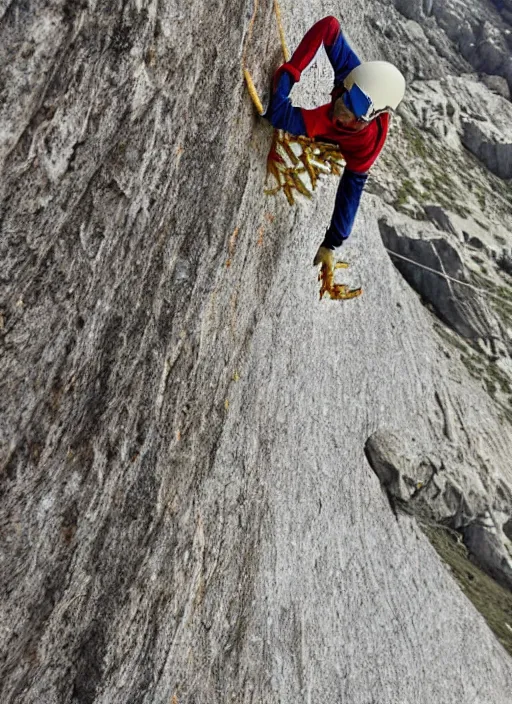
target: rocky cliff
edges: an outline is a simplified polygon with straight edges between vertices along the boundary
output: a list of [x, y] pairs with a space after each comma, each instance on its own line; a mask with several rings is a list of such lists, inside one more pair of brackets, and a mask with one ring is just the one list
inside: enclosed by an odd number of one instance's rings
[[[422, 242], [442, 238], [433, 269], [451, 261], [456, 278], [487, 277], [503, 300], [509, 293], [506, 259], [510, 228], [510, 189], [502, 158], [480, 149], [489, 140], [497, 144], [507, 97], [492, 90], [509, 78], [505, 58], [486, 82], [477, 78], [483, 57], [455, 44], [448, 19], [460, 14], [475, 33], [483, 13], [494, 18], [485, 34], [507, 42], [508, 2], [497, 8], [489, 3], [417, 3], [414, 16], [398, 4], [353, 2], [345, 9], [326, 2], [282, 4], [283, 25], [291, 48], [316, 18], [336, 13], [362, 58], [393, 58], [408, 75], [411, 90], [372, 181], [346, 253], [349, 280], [365, 289], [354, 302], [320, 301], [312, 260], [331, 212], [337, 183], [324, 180], [313, 200], [296, 206], [264, 195], [265, 163], [272, 130], [255, 115], [240, 72], [243, 51], [257, 76], [270, 74], [280, 53], [272, 3], [260, 1], [250, 45], [246, 43], [254, 5], [216, 2], [14, 0], [0, 4], [1, 136], [1, 475], [0, 700], [6, 703], [154, 704], [321, 701], [327, 703], [508, 702], [512, 685], [512, 662], [504, 647], [512, 622], [501, 616], [494, 633], [458, 585], [419, 525], [448, 526], [487, 572], [506, 585], [512, 490], [507, 321], [484, 299], [484, 312], [454, 284], [443, 314], [433, 281], [411, 288], [386, 251], [407, 237], [412, 260], [423, 263]], [[320, 55], [296, 98], [311, 104], [329, 92], [330, 71]], [[476, 134], [460, 116], [476, 92], [489, 98], [489, 123]], [[452, 180], [436, 199], [435, 183], [422, 201], [420, 185], [434, 170]], [[468, 163], [477, 185], [466, 211], [448, 207], [467, 196]], [[431, 130], [439, 103], [445, 106], [439, 135]], [[483, 380], [491, 369], [500, 380], [493, 393]]]

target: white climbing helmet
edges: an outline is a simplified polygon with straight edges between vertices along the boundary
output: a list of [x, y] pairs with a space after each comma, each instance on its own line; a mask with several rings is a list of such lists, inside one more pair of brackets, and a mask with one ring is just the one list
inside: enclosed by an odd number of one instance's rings
[[349, 73], [344, 80], [345, 87], [349, 93], [355, 84], [368, 98], [368, 111], [360, 117], [365, 121], [370, 121], [382, 112], [395, 111], [405, 94], [406, 83], [404, 76], [393, 64], [383, 61], [373, 61], [360, 64]]

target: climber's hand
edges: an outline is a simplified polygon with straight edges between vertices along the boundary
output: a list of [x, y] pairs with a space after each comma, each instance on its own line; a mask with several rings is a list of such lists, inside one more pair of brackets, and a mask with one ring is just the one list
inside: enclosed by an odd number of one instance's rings
[[323, 246], [320, 246], [318, 250], [314, 259], [313, 264], [315, 266], [321, 265], [332, 271], [334, 268], [334, 252], [330, 249]]

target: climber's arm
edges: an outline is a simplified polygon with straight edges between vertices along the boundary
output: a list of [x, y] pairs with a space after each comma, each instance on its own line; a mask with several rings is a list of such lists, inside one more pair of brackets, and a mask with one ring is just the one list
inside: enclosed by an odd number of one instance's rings
[[389, 126], [389, 114], [383, 113], [374, 122], [375, 128], [373, 138], [370, 132], [365, 144], [363, 133], [361, 133], [361, 148], [358, 154], [352, 153], [347, 159], [347, 163], [338, 187], [333, 215], [322, 246], [332, 249], [343, 244], [351, 232], [370, 169], [375, 162], [384, 146]]
[[321, 246], [332, 250], [337, 247], [341, 246], [351, 233], [353, 225], [359, 206], [363, 190], [368, 177], [368, 173], [358, 173], [345, 168], [337, 190], [334, 210], [329, 228], [327, 229], [326, 234]]
[[287, 72], [283, 72], [279, 77], [268, 108], [264, 116], [271, 123], [274, 128], [282, 129], [293, 135], [306, 135], [306, 129], [301, 109], [292, 105], [289, 94], [293, 86], [293, 80]]
[[283, 71], [289, 73], [294, 82], [298, 82], [304, 69], [311, 63], [322, 43], [335, 73], [335, 85], [341, 83], [351, 70], [362, 63], [344, 37], [338, 20], [332, 16], [328, 16], [319, 21], [306, 33], [289, 62], [282, 65], [275, 74], [274, 83], [274, 89]]
[[359, 59], [343, 36], [337, 19], [330, 16], [319, 21], [307, 32], [294, 53], [290, 61], [282, 65], [275, 73], [273, 83], [273, 93], [270, 104], [265, 116], [274, 127], [283, 129], [294, 135], [307, 135], [301, 109], [292, 105], [289, 94], [295, 82], [299, 81], [303, 70], [311, 63], [322, 43], [335, 72], [335, 85], [340, 83], [351, 70], [360, 64]]
[[285, 63], [276, 71], [273, 81], [273, 92], [270, 104], [265, 116], [274, 127], [283, 129], [294, 135], [303, 135], [307, 134], [301, 109], [292, 105], [289, 94], [295, 82], [299, 81], [303, 70], [310, 64], [323, 42], [328, 57], [333, 67], [335, 75], [335, 85], [339, 84], [352, 69], [359, 65], [360, 61], [342, 34], [338, 20], [331, 15], [316, 23], [306, 34], [300, 43], [289, 62]]

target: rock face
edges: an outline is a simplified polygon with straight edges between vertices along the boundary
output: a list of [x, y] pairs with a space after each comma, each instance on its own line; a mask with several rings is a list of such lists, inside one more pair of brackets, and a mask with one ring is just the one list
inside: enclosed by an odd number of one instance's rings
[[505, 531], [506, 523], [512, 512], [512, 493], [505, 483], [490, 481], [483, 485], [480, 468], [466, 457], [462, 458], [448, 442], [436, 448], [436, 453], [418, 447], [417, 439], [406, 431], [403, 437], [384, 431], [378, 431], [368, 439], [365, 449], [369, 462], [389, 496], [399, 501], [401, 506], [419, 516], [420, 520], [432, 521], [450, 528], [461, 535], [472, 557], [492, 576], [507, 588], [512, 589], [512, 544]]
[[419, 22], [423, 20], [431, 14], [433, 6], [433, 0], [417, 0], [412, 2], [405, 0], [396, 0], [396, 6], [398, 11], [406, 17]]
[[[425, 205], [425, 212], [431, 221], [437, 225], [440, 230], [451, 234], [457, 236], [457, 231], [452, 222], [448, 213], [441, 207], [437, 205]], [[451, 258], [456, 259], [455, 254]], [[460, 273], [460, 263], [458, 267]]]
[[510, 151], [512, 144], [512, 106], [508, 100], [501, 95], [491, 91], [473, 76], [454, 77], [450, 76], [438, 81], [429, 81], [413, 85], [413, 96], [402, 109], [402, 114], [410, 116], [426, 130], [440, 140], [448, 142], [453, 148], [458, 140], [478, 158], [482, 160], [486, 167], [501, 178], [511, 178]]
[[[462, 0], [448, 0], [444, 2], [425, 2], [425, 0], [414, 0], [410, 2], [403, 0], [394, 0], [394, 4], [398, 11], [406, 17], [419, 23], [429, 22], [428, 31], [438, 45], [443, 43], [439, 33], [444, 33], [454, 44], [463, 56], [475, 70], [504, 77], [512, 88], [512, 63], [511, 52], [512, 40], [510, 30], [510, 9], [505, 3], [494, 9], [488, 3], [478, 2], [472, 3], [470, 7]], [[430, 16], [436, 21], [431, 21]]]
[[509, 87], [505, 80], [499, 76], [492, 76], [485, 74], [481, 74], [480, 78], [484, 84], [494, 92], [499, 95], [500, 95], [510, 101], [511, 93]]
[[[364, 283], [364, 295], [349, 307], [319, 299], [316, 272], [309, 267], [330, 215], [336, 183], [324, 183], [314, 201], [294, 210], [263, 195], [270, 129], [255, 116], [242, 79], [241, 58], [268, 75], [279, 42], [271, 3], [260, 3], [249, 44], [249, 6], [235, 3], [160, 3], [155, 0], [26, 3], [14, 0], [0, 8], [2, 227], [0, 398], [1, 438], [0, 702], [7, 704], [142, 704], [342, 702], [510, 702], [512, 662], [483, 620], [462, 594], [411, 517], [394, 518], [363, 452], [368, 437], [383, 427], [396, 431], [412, 425], [423, 447], [435, 447], [447, 433], [455, 447], [488, 469], [496, 486], [512, 487], [509, 465], [512, 441], [492, 400], [433, 336], [430, 317], [388, 259], [377, 226], [378, 203], [367, 197], [347, 252], [355, 283]], [[312, 22], [330, 10], [319, 1], [313, 8], [283, 6], [285, 29], [292, 47]], [[363, 21], [368, 5], [357, 0], [345, 12], [345, 26], [368, 56], [375, 40]], [[331, 88], [321, 75], [308, 99]]]
[[461, 257], [453, 246], [444, 238], [413, 239], [399, 233], [396, 227], [391, 226], [384, 220], [380, 220], [379, 225], [384, 244], [391, 251], [398, 255], [394, 260], [395, 265], [407, 281], [420, 295], [424, 301], [432, 305], [441, 319], [461, 336], [475, 341], [486, 334], [485, 323], [482, 314], [481, 298], [477, 297], [472, 289], [456, 283], [447, 277], [469, 284], [464, 273], [464, 267]]
[[484, 163], [490, 171], [494, 173], [501, 178], [508, 179], [512, 178], [512, 142], [505, 142], [501, 133], [497, 138], [501, 141], [496, 141], [483, 130], [481, 126], [469, 121], [464, 127], [463, 140], [464, 145]]

